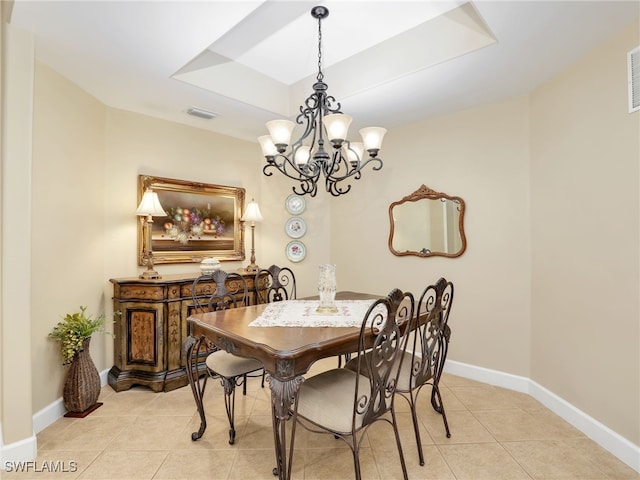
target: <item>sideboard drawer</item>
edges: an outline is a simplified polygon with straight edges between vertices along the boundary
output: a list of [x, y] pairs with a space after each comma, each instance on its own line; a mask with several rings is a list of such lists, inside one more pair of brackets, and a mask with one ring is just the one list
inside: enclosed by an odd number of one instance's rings
[[120, 285], [119, 292], [116, 296], [121, 300], [134, 300], [161, 301], [164, 299], [166, 287], [162, 286], [136, 285]]

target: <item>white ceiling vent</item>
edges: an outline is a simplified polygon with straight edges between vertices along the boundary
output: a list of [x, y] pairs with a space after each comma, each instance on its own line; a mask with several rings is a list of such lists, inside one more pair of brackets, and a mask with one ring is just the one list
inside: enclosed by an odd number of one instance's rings
[[640, 110], [640, 46], [628, 52], [628, 80], [629, 102], [629, 113]]
[[196, 107], [192, 107], [187, 110], [187, 114], [194, 116], [209, 120], [214, 118], [217, 116], [216, 113], [200, 108]]

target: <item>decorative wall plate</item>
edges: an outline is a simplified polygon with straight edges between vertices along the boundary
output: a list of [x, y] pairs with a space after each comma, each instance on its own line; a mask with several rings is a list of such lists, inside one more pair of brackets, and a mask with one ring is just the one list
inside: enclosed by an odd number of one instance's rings
[[285, 225], [285, 230], [288, 236], [292, 238], [300, 238], [305, 235], [307, 228], [306, 222], [300, 217], [292, 217], [288, 219]]
[[292, 194], [287, 197], [285, 204], [286, 210], [293, 215], [297, 215], [301, 213], [305, 210], [306, 206], [306, 201], [304, 197], [294, 194]]
[[306, 247], [304, 243], [297, 240], [295, 240], [288, 243], [285, 250], [288, 259], [293, 262], [300, 262], [305, 258], [306, 254]]

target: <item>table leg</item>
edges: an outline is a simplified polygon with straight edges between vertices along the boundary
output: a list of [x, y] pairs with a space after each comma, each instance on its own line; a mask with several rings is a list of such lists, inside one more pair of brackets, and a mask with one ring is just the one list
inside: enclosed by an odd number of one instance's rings
[[292, 437], [290, 441], [289, 454], [289, 462], [287, 462], [286, 422], [291, 416], [292, 408], [295, 403], [300, 386], [304, 380], [304, 376], [298, 376], [292, 379], [283, 381], [276, 378], [272, 375], [269, 375], [268, 381], [270, 385], [272, 406], [273, 426], [274, 439], [276, 458], [276, 466], [273, 471], [274, 475], [278, 475], [279, 480], [289, 480], [291, 477], [291, 473], [295, 435], [295, 425], [293, 425]]

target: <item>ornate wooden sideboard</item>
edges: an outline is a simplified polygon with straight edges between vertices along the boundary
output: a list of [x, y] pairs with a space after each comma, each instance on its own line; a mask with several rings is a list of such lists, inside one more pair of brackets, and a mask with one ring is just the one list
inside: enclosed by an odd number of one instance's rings
[[[198, 274], [185, 274], [183, 275], [165, 275], [160, 279], [141, 279], [137, 277], [110, 279], [114, 286], [114, 311], [119, 313], [115, 316], [114, 335], [114, 364], [108, 375], [108, 384], [117, 391], [127, 390], [134, 385], [144, 385], [157, 392], [169, 391], [188, 384], [182, 347], [187, 334], [187, 319], [193, 309], [192, 292], [192, 283]], [[239, 272], [247, 280], [251, 293], [252, 304], [258, 302], [254, 282], [254, 273]]]

